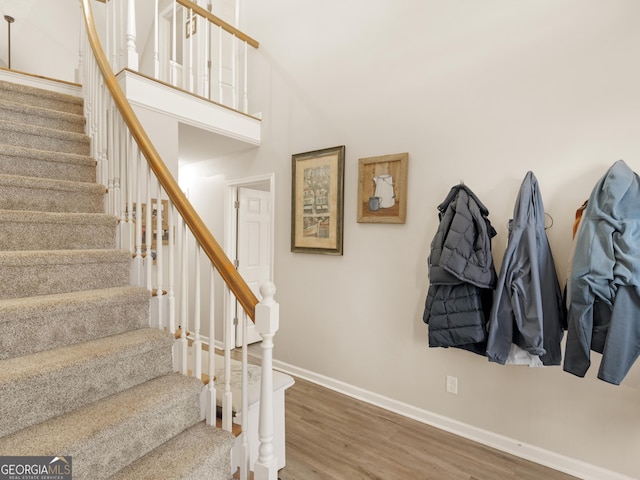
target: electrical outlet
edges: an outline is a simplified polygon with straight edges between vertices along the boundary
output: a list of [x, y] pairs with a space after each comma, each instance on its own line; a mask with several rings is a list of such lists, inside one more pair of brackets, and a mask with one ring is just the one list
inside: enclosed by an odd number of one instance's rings
[[446, 376], [446, 392], [456, 395], [458, 391], [458, 381], [457, 377], [450, 376]]

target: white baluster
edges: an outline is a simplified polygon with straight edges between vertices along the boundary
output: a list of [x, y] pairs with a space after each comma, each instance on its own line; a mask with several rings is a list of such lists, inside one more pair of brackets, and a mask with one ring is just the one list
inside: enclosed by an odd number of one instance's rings
[[[228, 431], [232, 431], [232, 395], [230, 383], [231, 371], [231, 359], [230, 352], [233, 347], [232, 335], [231, 334], [234, 327], [232, 318], [225, 318], [224, 325], [223, 339], [224, 345], [224, 375], [225, 381], [224, 388], [224, 392], [222, 404], [222, 428]], [[235, 302], [235, 298], [231, 301]]]
[[248, 43], [244, 41], [244, 69], [243, 102], [243, 107], [242, 112], [249, 114], [248, 97]]
[[[116, 137], [115, 146], [115, 150], [118, 154], [118, 169], [120, 178], [119, 183], [120, 188], [117, 206], [117, 212], [120, 224], [127, 224], [127, 197], [130, 193], [127, 191], [129, 178], [129, 172], [127, 168], [127, 133], [123, 127], [123, 123], [120, 120], [120, 115], [112, 99], [111, 101], [111, 111], [113, 116], [114, 130]], [[123, 248], [130, 250], [132, 246], [127, 242]]]
[[219, 40], [218, 65], [218, 103], [224, 104], [223, 78], [223, 29], [218, 26]]
[[136, 25], [135, 4], [135, 0], [128, 0], [127, 22], [126, 43], [127, 57], [126, 67], [136, 71], [138, 70], [138, 57], [136, 45]]
[[244, 309], [241, 314], [242, 318], [242, 380], [241, 409], [242, 415], [241, 417], [242, 435], [240, 459], [241, 459], [240, 474], [240, 480], [248, 480], [248, 473], [250, 469], [250, 456], [248, 438], [248, 433], [249, 429], [248, 424], [248, 371], [248, 358], [247, 329], [248, 317]]
[[[110, 166], [115, 163], [114, 159], [119, 157], [115, 150], [116, 141], [119, 136], [111, 125], [111, 119], [109, 115], [106, 122], [109, 123], [109, 127], [106, 132], [106, 137], [107, 160], [110, 165], [109, 170], [111, 178], [113, 175], [113, 167]], [[109, 183], [110, 186], [107, 197], [107, 213], [113, 213], [113, 200], [113, 182], [111, 179]]]
[[[210, 96], [210, 79], [209, 81], [210, 67], [209, 57], [210, 53], [210, 23], [208, 19], [201, 19], [204, 26], [203, 42], [203, 52], [201, 65], [203, 70], [202, 79], [202, 86], [201, 95], [209, 100]], [[208, 6], [209, 12], [211, 9], [211, 3]]]
[[214, 380], [215, 374], [215, 316], [214, 289], [215, 271], [212, 264], [210, 267], [210, 283], [209, 296], [210, 300], [209, 321], [209, 344], [208, 367], [209, 380], [208, 387], [208, 396], [206, 416], [207, 424], [211, 426], [216, 424], [217, 406], [217, 394]]
[[237, 49], [238, 51], [237, 43], [238, 39], [234, 34], [232, 37], [232, 62], [231, 66], [232, 70], [231, 79], [232, 99], [233, 103], [233, 108], [237, 110], [238, 108], [238, 88], [237, 86], [238, 82], [237, 78], [238, 72], [237, 73], [238, 68]]
[[163, 305], [164, 301], [163, 288], [163, 228], [163, 219], [167, 212], [164, 212], [162, 202], [162, 189], [158, 180], [155, 180], [157, 193], [156, 200], [156, 228], [155, 226], [156, 235], [156, 297], [158, 308], [158, 328], [160, 329], [164, 328], [164, 318]]
[[131, 284], [141, 287], [144, 285], [143, 272], [142, 241], [142, 225], [143, 221], [142, 214], [142, 186], [141, 163], [140, 153], [136, 141], [131, 143], [134, 179], [133, 183], [134, 187], [135, 199], [135, 255], [132, 265]]
[[191, 9], [188, 9], [188, 20], [186, 23], [188, 31], [187, 33], [189, 36], [189, 64], [188, 68], [189, 86], [189, 92], [195, 93], [194, 84], [193, 61], [193, 41], [194, 37], [193, 32], [193, 22], [196, 20]]
[[254, 465], [255, 480], [277, 480], [277, 459], [275, 455], [273, 443], [274, 435], [273, 375], [272, 355], [273, 347], [273, 338], [279, 327], [279, 305], [274, 299], [276, 289], [273, 283], [267, 282], [260, 286], [260, 292], [263, 298], [261, 302], [256, 306], [256, 327], [262, 338], [262, 359], [260, 405], [259, 427], [258, 431], [260, 443], [258, 457]]
[[[123, 244], [127, 250], [135, 252], [133, 224], [133, 175], [135, 163], [132, 145], [133, 141], [131, 135], [127, 134], [124, 140], [126, 154], [121, 160], [123, 163], [122, 168], [126, 173], [126, 182], [125, 205], [123, 209], [126, 213], [125, 221], [126, 231], [123, 232]], [[115, 118], [117, 112], [115, 107], [111, 107]], [[114, 126], [116, 124], [114, 118]]]
[[188, 275], [187, 267], [189, 263], [188, 260], [187, 235], [188, 232], [186, 224], [183, 220], [182, 223], [182, 255], [181, 270], [182, 274], [181, 283], [181, 304], [182, 308], [181, 315], [181, 326], [180, 349], [179, 365], [180, 371], [183, 375], [187, 375], [187, 365], [188, 361], [187, 357], [188, 349], [188, 343], [186, 337], [186, 333], [188, 326]]
[[174, 86], [178, 86], [177, 56], [177, 30], [176, 32], [177, 24], [177, 4], [175, 0], [173, 4], [172, 31], [171, 48], [172, 49], [170, 65], [170, 83]]
[[107, 194], [105, 197], [105, 212], [113, 215], [115, 212], [115, 203], [116, 175], [114, 163], [109, 161], [108, 154], [109, 147], [108, 143], [106, 110], [105, 105], [107, 92], [103, 77], [98, 74], [96, 102], [95, 106], [96, 108], [95, 116], [96, 120], [96, 127], [94, 141], [97, 152], [97, 158], [100, 163], [108, 166], [108, 181]]
[[150, 294], [153, 289], [152, 280], [153, 282], [152, 273], [153, 258], [152, 251], [153, 226], [152, 221], [151, 182], [151, 170], [148, 164], [144, 162], [145, 171], [146, 195], [146, 199], [145, 203], [146, 207], [145, 224], [145, 250], [146, 254], [144, 258], [146, 285], [146, 287]]
[[176, 324], [175, 320], [176, 316], [175, 305], [175, 294], [174, 290], [175, 280], [175, 254], [176, 240], [175, 235], [174, 206], [170, 201], [168, 215], [169, 240], [168, 251], [168, 281], [169, 285], [168, 292], [168, 305], [169, 327], [169, 331], [173, 334], [176, 330]]
[[160, 22], [159, 13], [159, 0], [155, 0], [154, 23], [154, 79], [160, 79], [160, 72], [159, 49], [159, 20]]
[[[113, 165], [113, 172], [114, 176], [113, 185], [113, 201], [111, 213], [120, 219], [121, 213], [121, 172], [119, 159], [123, 158], [125, 154], [124, 149], [124, 144], [121, 140], [123, 133], [122, 131], [117, 131], [117, 136], [114, 140], [113, 150], [109, 150], [108, 143], [104, 149], [103, 148], [105, 161]], [[102, 85], [106, 96], [106, 85]], [[104, 121], [105, 126], [106, 128], [108, 122]], [[105, 115], [107, 112], [106, 107], [105, 109]], [[106, 115], [104, 117], [106, 121]]]
[[202, 379], [202, 343], [200, 335], [201, 311], [201, 296], [200, 265], [201, 247], [197, 243], [195, 251], [195, 264], [194, 305], [194, 341], [192, 345], [193, 349], [195, 365], [194, 365], [195, 378]]

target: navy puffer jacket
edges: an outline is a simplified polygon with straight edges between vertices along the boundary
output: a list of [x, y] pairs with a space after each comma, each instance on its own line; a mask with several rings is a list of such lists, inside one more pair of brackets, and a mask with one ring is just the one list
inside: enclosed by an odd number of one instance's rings
[[492, 294], [497, 279], [491, 249], [491, 238], [497, 234], [488, 220], [488, 210], [470, 189], [464, 185], [457, 185], [452, 188], [444, 201], [438, 206], [440, 221], [439, 227], [431, 244], [431, 250], [429, 258], [429, 274], [430, 284], [425, 303], [423, 319], [429, 326], [429, 347], [457, 347], [469, 350], [482, 355], [486, 355], [486, 320], [491, 308]]

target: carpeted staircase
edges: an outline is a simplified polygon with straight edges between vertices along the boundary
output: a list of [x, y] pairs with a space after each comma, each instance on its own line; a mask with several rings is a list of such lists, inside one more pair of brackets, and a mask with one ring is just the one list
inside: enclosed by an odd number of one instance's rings
[[229, 475], [233, 435], [202, 423], [199, 398], [203, 387], [201, 382], [172, 372], [172, 336], [148, 327], [149, 292], [129, 285], [130, 253], [115, 249], [116, 219], [103, 213], [104, 187], [95, 183], [95, 161], [89, 157], [89, 140], [84, 134], [83, 99], [0, 80], [0, 456], [72, 456], [74, 479], [98, 480], [103, 479], [226, 479]]

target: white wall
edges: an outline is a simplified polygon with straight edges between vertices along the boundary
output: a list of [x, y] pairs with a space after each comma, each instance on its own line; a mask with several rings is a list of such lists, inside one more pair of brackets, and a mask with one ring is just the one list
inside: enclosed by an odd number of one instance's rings
[[11, 15], [15, 20], [11, 27], [11, 65], [12, 69], [71, 82], [75, 81], [75, 70], [78, 65], [80, 6], [78, 0], [58, 0], [54, 1], [32, 0], [0, 0], [0, 60], [8, 64], [7, 39], [7, 25], [3, 15]]
[[[585, 200], [597, 180], [613, 162], [621, 158], [640, 172], [640, 142], [637, 131], [640, 114], [640, 68], [637, 61], [639, 3], [635, 1], [549, 0], [514, 2], [510, 0], [458, 1], [415, 0], [325, 1], [246, 0], [243, 29], [262, 43], [253, 58], [252, 83], [256, 93], [250, 110], [264, 112], [262, 147], [232, 159], [246, 168], [238, 177], [276, 171], [276, 282], [281, 310], [281, 328], [276, 340], [275, 359], [476, 427], [639, 479], [637, 453], [640, 449], [640, 365], [636, 365], [624, 385], [615, 387], [595, 379], [597, 361], [583, 380], [554, 368], [502, 367], [465, 351], [429, 348], [422, 313], [428, 284], [426, 257], [438, 223], [436, 208], [452, 186], [462, 178], [487, 206], [498, 234], [493, 243], [496, 264], [499, 268], [517, 191], [526, 172], [531, 169], [538, 178], [546, 209], [555, 221], [548, 234], [563, 283], [575, 209]], [[344, 257], [290, 253], [291, 154], [339, 145], [346, 145]], [[356, 216], [358, 158], [409, 151], [409, 191], [407, 221], [404, 225], [357, 224]], [[458, 396], [445, 393], [445, 375], [458, 376]]]

